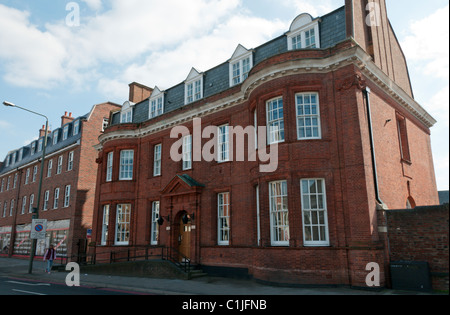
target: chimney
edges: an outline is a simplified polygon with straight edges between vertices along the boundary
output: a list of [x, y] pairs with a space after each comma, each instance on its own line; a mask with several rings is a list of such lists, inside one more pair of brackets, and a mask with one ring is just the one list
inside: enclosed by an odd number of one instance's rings
[[129, 85], [129, 101], [133, 103], [138, 103], [150, 97], [153, 91], [153, 89], [141, 84], [134, 82], [130, 84]]
[[[39, 131], [39, 138], [44, 137], [45, 133], [45, 125], [43, 125], [41, 129]], [[47, 135], [51, 133], [50, 128], [49, 129]]]
[[67, 110], [64, 115], [61, 118], [61, 127], [68, 123], [73, 121], [75, 119], [72, 117], [72, 113], [69, 113], [69, 116]]
[[345, 0], [346, 10], [346, 23], [347, 37], [352, 37], [358, 45], [372, 57], [374, 63], [389, 77], [407, 93], [414, 98], [408, 72], [406, 60], [391, 24], [390, 24], [387, 11], [386, 0]]

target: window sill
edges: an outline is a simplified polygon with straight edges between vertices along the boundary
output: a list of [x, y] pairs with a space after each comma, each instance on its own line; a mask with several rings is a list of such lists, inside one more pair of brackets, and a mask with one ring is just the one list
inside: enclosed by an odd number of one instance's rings
[[401, 158], [401, 163], [409, 165], [412, 165], [412, 162], [409, 160], [408, 160]]

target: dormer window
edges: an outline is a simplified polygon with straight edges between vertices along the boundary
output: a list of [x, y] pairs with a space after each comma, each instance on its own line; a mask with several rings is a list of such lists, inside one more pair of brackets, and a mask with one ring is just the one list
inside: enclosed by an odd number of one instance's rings
[[120, 123], [132, 123], [133, 111], [133, 107], [135, 104], [131, 102], [128, 101], [123, 104], [121, 112], [121, 119]]
[[238, 46], [229, 62], [230, 83], [230, 87], [237, 85], [241, 83], [247, 79], [249, 73], [253, 66], [253, 50], [248, 50], [244, 47], [242, 45], [238, 45]]
[[55, 132], [54, 130], [53, 137], [53, 145], [56, 145], [58, 141], [59, 131], [60, 130], [56, 130]]
[[185, 104], [188, 104], [194, 102], [203, 98], [203, 74], [198, 72], [196, 69], [192, 68], [192, 69], [185, 82]]
[[38, 152], [41, 152], [43, 149], [43, 138], [41, 138], [40, 140], [39, 138], [38, 145]]
[[313, 19], [311, 15], [305, 13], [300, 15], [295, 19], [291, 25], [290, 30], [287, 34], [288, 42], [288, 50], [305, 49], [309, 49], [320, 48], [319, 27], [319, 19]]
[[69, 132], [69, 125], [65, 125], [63, 129], [63, 140], [66, 140], [68, 138]]
[[80, 120], [76, 120], [73, 125], [73, 133], [74, 137], [76, 134], [77, 136], [80, 130]]
[[149, 101], [149, 119], [151, 119], [159, 116], [163, 114], [164, 112], [164, 92], [163, 92], [157, 87], [155, 87]]

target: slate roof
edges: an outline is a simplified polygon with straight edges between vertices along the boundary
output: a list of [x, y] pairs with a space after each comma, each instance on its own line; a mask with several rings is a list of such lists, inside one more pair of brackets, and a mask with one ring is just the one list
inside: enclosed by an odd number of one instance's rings
[[[73, 125], [75, 121], [80, 120], [86, 120], [89, 115], [89, 113], [74, 119], [72, 122], [66, 124], [60, 128], [53, 130], [47, 137], [46, 157], [51, 154], [76, 143], [81, 139], [83, 130], [82, 129], [82, 123], [79, 124], [79, 131], [77, 135], [73, 135]], [[0, 167], [0, 175], [1, 175], [10, 171], [18, 168], [29, 163], [31, 163], [40, 159], [42, 155], [42, 151], [35, 150], [35, 151], [32, 155], [32, 144], [35, 143], [37, 148], [39, 140], [44, 138], [43, 136], [37, 140], [31, 142], [30, 144], [16, 150], [10, 151], [7, 156], [7, 157], [11, 155], [15, 152], [17, 152], [16, 158], [16, 162], [10, 162], [8, 166], [6, 166], [6, 156], [3, 163]], [[63, 135], [63, 129], [67, 124], [69, 127], [68, 138], [62, 141]], [[53, 146], [53, 135], [56, 130], [59, 130], [58, 138], [58, 142]], [[18, 160], [19, 152], [23, 148], [23, 155], [21, 161]]]

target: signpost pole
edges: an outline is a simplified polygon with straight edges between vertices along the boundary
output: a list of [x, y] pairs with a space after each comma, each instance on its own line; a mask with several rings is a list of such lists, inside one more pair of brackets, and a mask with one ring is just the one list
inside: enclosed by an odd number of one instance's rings
[[[46, 150], [48, 135], [48, 120], [47, 118], [43, 145], [43, 151], [41, 161], [40, 176], [38, 190], [37, 205], [38, 206], [32, 210], [34, 210], [33, 219], [38, 219], [39, 217], [39, 209], [42, 191], [42, 186], [43, 176], [45, 164], [45, 158]], [[32, 239], [32, 244], [31, 248], [29, 265], [28, 272], [30, 274], [32, 274], [33, 264], [35, 254], [36, 250], [37, 241], [36, 239]]]

